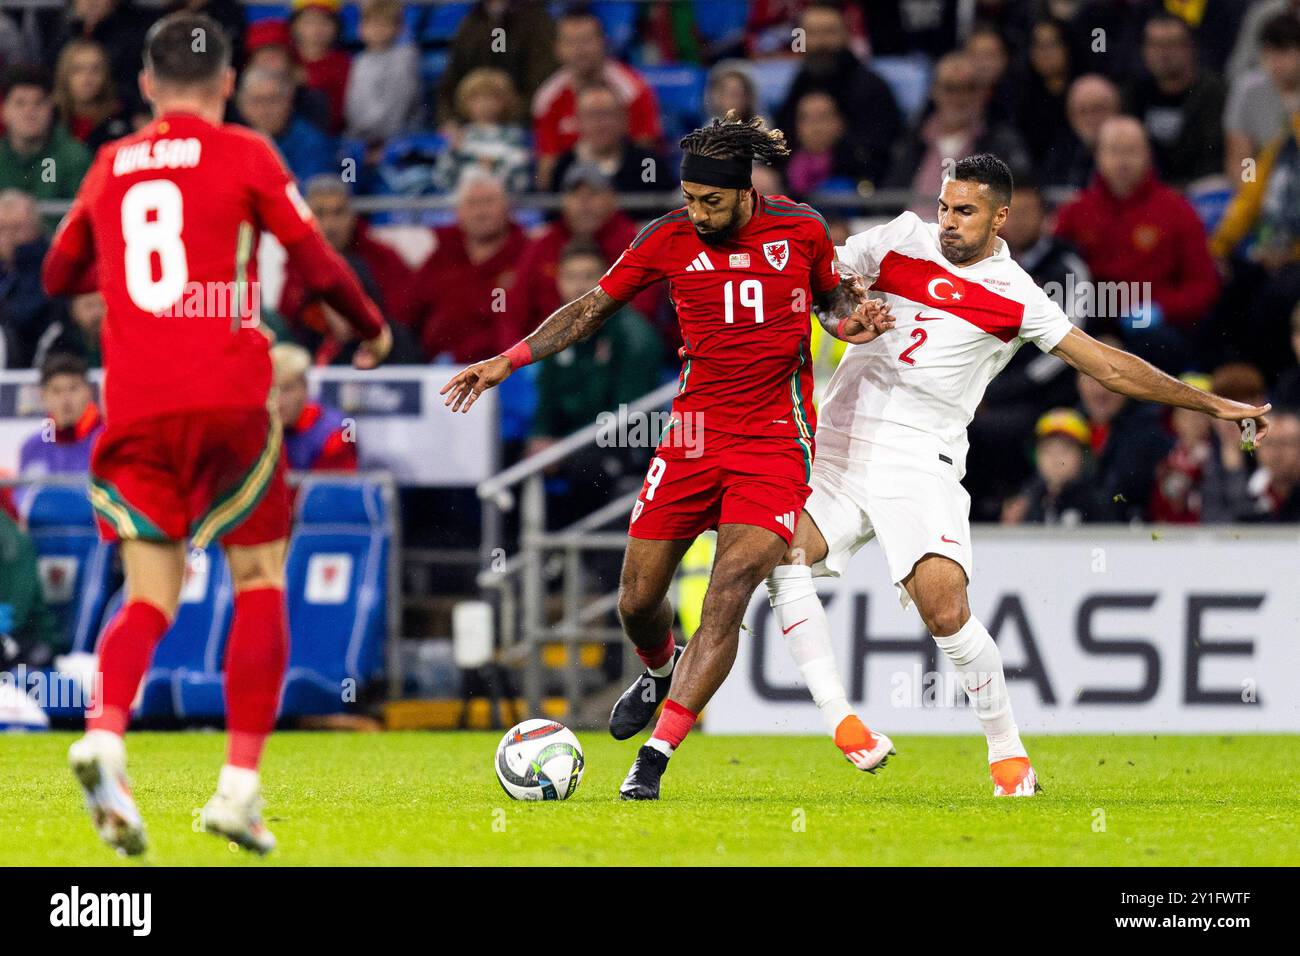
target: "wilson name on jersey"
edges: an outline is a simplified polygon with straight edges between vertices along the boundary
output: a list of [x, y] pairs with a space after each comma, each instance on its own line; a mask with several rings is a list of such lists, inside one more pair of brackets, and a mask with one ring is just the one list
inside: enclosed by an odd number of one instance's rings
[[834, 269], [834, 248], [825, 221], [809, 206], [776, 196], [758, 197], [752, 217], [730, 241], [714, 244], [702, 242], [683, 207], [647, 225], [599, 282], [605, 293], [624, 302], [652, 283], [666, 278], [682, 332], [680, 390], [673, 407], [674, 414], [691, 414], [697, 427], [735, 434], [790, 435], [810, 442], [815, 428], [809, 343], [814, 296], [833, 289], [840, 279]]

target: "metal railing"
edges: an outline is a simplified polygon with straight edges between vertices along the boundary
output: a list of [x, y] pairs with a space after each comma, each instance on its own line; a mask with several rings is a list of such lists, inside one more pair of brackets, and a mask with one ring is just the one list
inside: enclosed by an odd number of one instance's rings
[[[587, 554], [624, 550], [627, 535], [598, 530], [629, 513], [638, 492], [618, 496], [561, 530], [548, 532], [545, 481], [546, 470], [597, 443], [610, 424], [598, 420], [476, 486], [482, 505], [483, 570], [478, 574], [478, 586], [497, 595], [498, 645], [503, 661], [523, 666], [523, 693], [530, 714], [539, 714], [544, 687], [541, 645], [557, 641], [566, 647], [565, 691], [571, 710], [579, 706], [583, 695], [580, 647], [587, 643], [622, 642], [622, 629], [601, 624], [599, 620], [617, 609], [617, 589], [588, 599], [584, 558]], [[664, 408], [678, 391], [678, 382], [670, 381], [620, 410], [622, 416], [640, 415]], [[503, 513], [517, 508], [520, 515], [520, 546], [517, 553], [501, 561]], [[560, 582], [561, 619], [548, 625], [546, 610], [548, 584], [558, 578]]]

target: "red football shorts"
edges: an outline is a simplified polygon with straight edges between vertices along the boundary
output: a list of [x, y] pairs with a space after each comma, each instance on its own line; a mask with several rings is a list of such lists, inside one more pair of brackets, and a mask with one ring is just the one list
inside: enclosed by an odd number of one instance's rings
[[760, 437], [729, 434], [701, 429], [695, 436], [673, 436], [682, 426], [678, 425], [666, 432], [652, 461], [631, 516], [629, 536], [655, 540], [687, 539], [722, 524], [735, 523], [768, 528], [790, 544], [801, 509], [810, 493], [809, 480], [814, 451], [813, 440], [793, 437]]
[[91, 498], [104, 540], [192, 541], [195, 547], [206, 547], [214, 541], [236, 545], [255, 545], [287, 537], [290, 529], [290, 501], [281, 446], [281, 426], [264, 407], [202, 410], [152, 417], [115, 425], [110, 417], [93, 450], [91, 464]]

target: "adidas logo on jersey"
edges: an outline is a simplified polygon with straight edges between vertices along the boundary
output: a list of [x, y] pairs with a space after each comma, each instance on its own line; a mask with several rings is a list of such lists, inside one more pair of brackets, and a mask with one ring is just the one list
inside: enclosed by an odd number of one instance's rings
[[694, 271], [711, 271], [716, 269], [704, 252], [700, 252], [691, 263], [686, 267], [685, 271], [689, 272]]
[[775, 515], [775, 521], [788, 529], [792, 534], [795, 530], [796, 518], [796, 512], [787, 512], [781, 515]]

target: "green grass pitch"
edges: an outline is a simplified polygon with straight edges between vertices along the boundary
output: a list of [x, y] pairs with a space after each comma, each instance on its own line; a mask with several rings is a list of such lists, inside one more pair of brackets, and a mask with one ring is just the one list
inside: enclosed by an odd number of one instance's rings
[[[139, 733], [129, 737], [130, 771], [152, 844], [147, 860], [158, 865], [1056, 865], [1297, 865], [1300, 856], [1300, 736], [1050, 736], [1027, 739], [1045, 793], [1031, 800], [993, 800], [979, 737], [902, 737], [887, 769], [874, 777], [855, 771], [823, 737], [692, 737], [673, 759], [660, 803], [621, 803], [616, 791], [634, 755], [636, 742], [615, 743], [600, 731], [580, 733], [587, 757], [586, 775], [568, 802], [527, 804], [510, 801], [496, 783], [491, 760], [499, 735], [490, 733], [278, 734], [269, 745], [263, 780], [268, 822], [282, 844], [273, 856], [261, 861], [193, 830], [195, 815], [211, 793], [225, 740], [217, 733]], [[95, 838], [64, 760], [71, 733], [0, 736], [0, 865], [138, 865], [118, 858]]]

